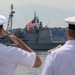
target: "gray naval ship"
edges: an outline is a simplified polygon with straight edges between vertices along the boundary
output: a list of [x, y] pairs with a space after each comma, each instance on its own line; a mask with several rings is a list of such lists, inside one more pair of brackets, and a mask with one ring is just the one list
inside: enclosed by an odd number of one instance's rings
[[[53, 33], [51, 29], [52, 28], [46, 27], [48, 26], [45, 27], [44, 28], [42, 22], [40, 22], [38, 17], [36, 15], [36, 11], [34, 14], [34, 18], [32, 19], [36, 21], [36, 26], [31, 27], [29, 31], [27, 29], [27, 25], [26, 27], [22, 29], [23, 28], [12, 29], [12, 19], [13, 15], [15, 12], [13, 10], [13, 5], [11, 5], [11, 12], [9, 16], [8, 22], [7, 29], [10, 31], [15, 35], [22, 40], [23, 40], [24, 44], [25, 43], [30, 47], [35, 50], [37, 50], [42, 51], [51, 49], [59, 45], [62, 45], [66, 42], [64, 41], [53, 41], [52, 36], [53, 38]], [[10, 43], [10, 45], [14, 43], [9, 39], [7, 35], [4, 35], [0, 40], [1, 43], [8, 44], [9, 45]]]

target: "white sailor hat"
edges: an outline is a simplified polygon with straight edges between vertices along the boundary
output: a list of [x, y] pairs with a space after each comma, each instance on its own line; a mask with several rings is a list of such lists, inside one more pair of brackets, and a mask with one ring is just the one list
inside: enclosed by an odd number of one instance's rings
[[6, 21], [6, 17], [2, 15], [0, 15], [0, 25], [3, 25]]
[[65, 19], [65, 22], [68, 23], [68, 28], [74, 30], [75, 30], [75, 16], [71, 16], [73, 17], [69, 17]]

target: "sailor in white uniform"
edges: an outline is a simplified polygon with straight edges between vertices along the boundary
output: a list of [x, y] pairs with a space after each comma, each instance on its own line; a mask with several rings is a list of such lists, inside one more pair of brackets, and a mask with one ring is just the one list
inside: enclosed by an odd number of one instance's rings
[[0, 43], [0, 75], [14, 75], [16, 68], [18, 65], [22, 65], [32, 67], [36, 67], [36, 68], [40, 66], [41, 65], [41, 61], [37, 54], [29, 47], [22, 41], [14, 35], [9, 32], [8, 31], [3, 29], [3, 26], [6, 21], [6, 17], [2, 15], [0, 15], [0, 38], [2, 34], [2, 31], [4, 31], [7, 35], [13, 42], [19, 46], [20, 46], [20, 48], [11, 46], [7, 46], [3, 44]]
[[55, 50], [50, 53], [47, 54], [49, 55], [47, 55], [45, 63], [42, 71], [41, 75], [75, 75], [75, 16], [71, 17], [69, 17], [65, 19], [65, 23], [66, 21], [68, 23], [68, 27], [66, 31], [66, 35], [68, 39], [68, 41], [66, 41], [66, 43], [62, 46], [59, 48]]

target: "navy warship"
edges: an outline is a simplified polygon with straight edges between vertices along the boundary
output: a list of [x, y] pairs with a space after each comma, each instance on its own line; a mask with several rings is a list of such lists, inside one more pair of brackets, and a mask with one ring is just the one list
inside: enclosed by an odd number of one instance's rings
[[[23, 28], [12, 29], [12, 23], [13, 13], [14, 15], [15, 11], [13, 11], [13, 5], [11, 5], [11, 12], [9, 16], [8, 22], [7, 29], [8, 30], [18, 37], [19, 38], [30, 47], [35, 50], [39, 50], [42, 51], [51, 49], [59, 45], [63, 45], [64, 44], [66, 40], [60, 41], [53, 41], [52, 37], [53, 39], [53, 33], [52, 29], [46, 26], [44, 28], [42, 22], [40, 22], [38, 17], [36, 16], [36, 12], [34, 13], [34, 17], [30, 23], [30, 26], [31, 26], [28, 30], [27, 25], [29, 25], [29, 24], [25, 25], [27, 26], [25, 27], [22, 29]], [[10, 45], [14, 43], [6, 36], [8, 35], [4, 35], [0, 40], [0, 42], [6, 44], [10, 44]], [[31, 24], [32, 23], [36, 23], [36, 25]], [[62, 32], [61, 34], [63, 34]]]

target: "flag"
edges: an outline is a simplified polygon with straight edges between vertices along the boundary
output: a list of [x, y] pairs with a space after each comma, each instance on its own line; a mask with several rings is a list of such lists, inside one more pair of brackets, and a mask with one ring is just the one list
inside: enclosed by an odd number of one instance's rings
[[27, 30], [29, 31], [31, 27], [32, 27], [36, 26], [36, 22], [37, 21], [33, 20], [27, 24]]

